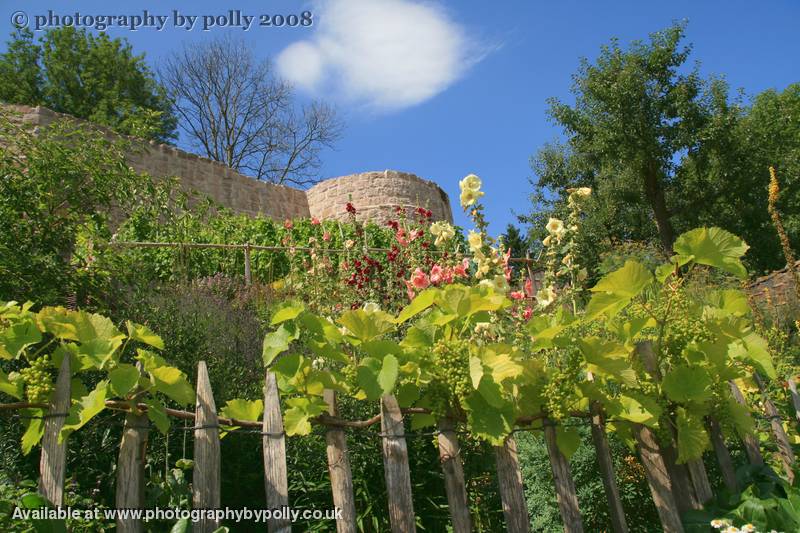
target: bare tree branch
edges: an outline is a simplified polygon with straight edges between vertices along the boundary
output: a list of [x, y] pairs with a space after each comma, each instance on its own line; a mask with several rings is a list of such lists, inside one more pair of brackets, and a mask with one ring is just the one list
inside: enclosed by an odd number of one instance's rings
[[159, 74], [173, 101], [179, 120], [179, 127], [194, 148], [208, 157], [258, 179], [277, 183], [307, 186], [319, 181], [320, 155], [325, 148], [331, 148], [341, 136], [342, 126], [333, 108], [317, 101], [298, 109], [291, 86], [274, 76], [269, 61], [258, 61], [243, 41], [226, 36], [212, 40], [188, 45], [165, 61], [159, 70]]

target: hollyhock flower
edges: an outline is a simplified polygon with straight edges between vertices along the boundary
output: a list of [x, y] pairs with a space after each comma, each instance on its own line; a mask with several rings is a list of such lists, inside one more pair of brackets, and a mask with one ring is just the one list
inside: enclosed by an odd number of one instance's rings
[[524, 293], [521, 291], [512, 291], [510, 294], [511, 299], [520, 300], [524, 298]]
[[287, 218], [284, 222], [284, 228], [288, 230], [290, 230], [293, 228], [293, 224], [292, 220], [288, 219]]
[[376, 312], [380, 310], [380, 308], [378, 304], [374, 302], [365, 302], [362, 307], [364, 311], [368, 313], [372, 313]]
[[347, 239], [344, 243], [345, 248], [349, 249], [353, 247], [355, 243], [354, 242], [352, 239]]
[[524, 290], [527, 297], [531, 298], [534, 296], [533, 289], [533, 282], [531, 278], [527, 278], [524, 284]]
[[550, 235], [548, 235], [548, 236], [544, 238], [542, 242], [543, 246], [548, 247], [550, 246], [552, 240]]
[[404, 247], [408, 245], [410, 241], [406, 238], [406, 234], [405, 230], [401, 228], [396, 232], [395, 236], [399, 244]]
[[407, 294], [409, 300], [413, 300], [415, 296], [415, 293], [413, 284], [408, 280], [404, 280], [405, 286], [406, 284]]
[[546, 307], [550, 305], [556, 299], [556, 295], [555, 291], [552, 287], [544, 288], [537, 292], [536, 297], [538, 304], [542, 307]]
[[469, 246], [472, 251], [479, 250], [482, 246], [482, 238], [481, 234], [474, 231], [470, 230], [468, 237], [468, 242]]
[[444, 221], [437, 221], [430, 225], [430, 233], [436, 237], [434, 244], [438, 246], [446, 242], [455, 236], [455, 229], [448, 223]]
[[468, 275], [469, 263], [468, 259], [464, 258], [460, 264], [458, 264], [453, 267], [453, 273], [458, 277], [467, 277]]
[[470, 174], [463, 179], [459, 181], [459, 186], [462, 191], [466, 190], [473, 191], [479, 191], [482, 185], [482, 182], [478, 176], [474, 174]]
[[311, 220], [311, 224], [314, 225], [319, 225], [321, 224], [320, 220], [316, 217], [312, 217]]
[[523, 319], [527, 321], [532, 317], [533, 311], [532, 307], [528, 306], [527, 306], [523, 312]]
[[423, 289], [427, 288], [430, 284], [430, 280], [428, 276], [422, 269], [418, 267], [414, 272], [411, 278], [411, 283], [415, 289]]
[[330, 232], [326, 231], [324, 231], [322, 237], [323, 241], [327, 242], [331, 240], [331, 236]]
[[440, 265], [436, 264], [430, 269], [430, 282], [435, 285], [436, 285], [442, 282], [444, 278], [444, 271]]
[[351, 202], [348, 202], [346, 205], [346, 211], [351, 214], [355, 215], [357, 211], [356, 209]]
[[560, 236], [564, 230], [564, 226], [563, 222], [559, 219], [555, 218], [549, 218], [548, 223], [547, 221], [546, 227], [547, 231], [552, 235]]
[[461, 206], [465, 209], [470, 206], [474, 205], [480, 197], [484, 196], [484, 192], [480, 191], [465, 190], [461, 191], [460, 198], [460, 202]]

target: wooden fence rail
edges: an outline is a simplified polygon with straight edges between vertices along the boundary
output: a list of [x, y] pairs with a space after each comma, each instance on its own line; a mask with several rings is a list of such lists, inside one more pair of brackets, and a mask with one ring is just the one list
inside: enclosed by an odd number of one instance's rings
[[[195, 412], [165, 409], [168, 415], [194, 421], [193, 508], [198, 509], [219, 509], [221, 500], [220, 424], [259, 429], [262, 437], [267, 509], [289, 507], [285, 437], [276, 377], [268, 369], [265, 374], [263, 422], [238, 420], [218, 416], [205, 362], [201, 361], [197, 369], [197, 398]], [[357, 531], [355, 498], [345, 428], [365, 428], [380, 422], [389, 518], [393, 532], [414, 532], [416, 527], [403, 413], [430, 413], [420, 408], [400, 409], [394, 396], [383, 396], [380, 401], [380, 414], [366, 420], [355, 421], [339, 419], [334, 391], [324, 391], [329, 412], [313, 420], [327, 428], [325, 435], [333, 501], [342, 514], [336, 525], [338, 533], [353, 533]], [[640, 457], [664, 531], [670, 533], [682, 533], [680, 492], [688, 489], [696, 497], [710, 495], [704, 464], [699, 460], [686, 469], [683, 489], [673, 469], [676, 463], [648, 426], [636, 425], [634, 433]], [[36, 406], [45, 408], [39, 490], [53, 505], [62, 506], [66, 465], [66, 441], [58, 442], [70, 405], [70, 358], [64, 358], [59, 369], [52, 405], [17, 403], [0, 405], [0, 411]], [[116, 504], [118, 508], [144, 508], [144, 468], [149, 430], [146, 404], [140, 403], [133, 408], [128, 402], [106, 401], [106, 407], [126, 411], [117, 467]], [[437, 435], [444, 482], [454, 533], [473, 531], [455, 418], [440, 419]], [[531, 529], [514, 435], [495, 448], [497, 478], [507, 530], [513, 533], [528, 533]], [[566, 532], [583, 532], [583, 525], [569, 463], [557, 446], [556, 425], [545, 418], [541, 420], [553, 474], [559, 507]], [[588, 418], [606, 492], [614, 533], [625, 533], [628, 527], [616, 486], [601, 404], [593, 402]], [[732, 490], [737, 489], [732, 460], [717, 420], [708, 418], [711, 439], [726, 485]], [[757, 443], [745, 437], [742, 444], [752, 464], [764, 464]], [[143, 530], [141, 522], [128, 519], [117, 521], [117, 531], [135, 533]], [[221, 524], [208, 517], [193, 525], [196, 532], [211, 532]], [[292, 526], [285, 518], [267, 523], [270, 532], [290, 532]], [[654, 377], [659, 377], [645, 345], [638, 350]], [[731, 389], [737, 401], [745, 404], [745, 397], [732, 382]], [[779, 422], [774, 405], [767, 412], [771, 423]], [[765, 390], [764, 382], [757, 376], [758, 384]], [[519, 419], [518, 424], [536, 421]], [[780, 450], [787, 465], [790, 459]]]

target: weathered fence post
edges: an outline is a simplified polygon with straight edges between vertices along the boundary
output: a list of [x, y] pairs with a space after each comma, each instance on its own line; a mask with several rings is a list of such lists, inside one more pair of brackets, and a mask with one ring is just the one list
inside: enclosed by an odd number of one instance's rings
[[677, 503], [674, 497], [670, 476], [654, 434], [648, 427], [641, 425], [635, 425], [634, 434], [637, 441], [641, 459], [651, 491], [652, 497], [657, 510], [665, 533], [683, 533], [683, 528]]
[[244, 270], [245, 284], [249, 287], [252, 283], [251, 262], [250, 243], [244, 245]]
[[[194, 444], [193, 491], [193, 509], [220, 509], [221, 466], [219, 428], [216, 407], [205, 361], [198, 362]], [[208, 533], [212, 532], [220, 527], [219, 520], [206, 517], [194, 523], [194, 532], [199, 533]]]
[[[340, 427], [328, 427], [326, 431], [327, 455], [334, 506], [341, 510], [342, 518], [336, 522], [337, 533], [357, 533], [352, 473], [349, 459], [345, 431]], [[335, 391], [327, 389], [324, 393], [324, 398], [328, 405], [328, 413], [332, 416], [338, 416]]]
[[716, 454], [723, 480], [728, 490], [733, 493], [738, 492], [738, 483], [736, 479], [732, 458], [724, 440], [724, 436], [717, 420], [712, 417], [708, 417], [709, 429], [712, 444]]
[[628, 533], [628, 528], [618, 488], [616, 483], [612, 457], [605, 429], [605, 422], [600, 402], [593, 401], [590, 407], [592, 417], [591, 422], [591, 432], [596, 451], [596, 455], [602, 478], [610, 513], [612, 528], [615, 533]]
[[39, 493], [55, 506], [59, 507], [63, 505], [63, 497], [66, 461], [66, 441], [59, 443], [59, 434], [64, 424], [70, 406], [71, 384], [71, 373], [69, 357], [64, 355], [58, 374], [55, 386], [53, 405], [47, 410], [45, 415], [40, 464]]
[[472, 523], [470, 515], [462, 462], [460, 456], [460, 447], [453, 420], [449, 418], [442, 418], [439, 422], [438, 444], [440, 461], [444, 475], [447, 498], [454, 533], [468, 533], [472, 531]]
[[[275, 374], [267, 369], [265, 375], [262, 447], [265, 473], [265, 486], [267, 509], [288, 509], [288, 484], [284, 428], [281, 414], [279, 393]], [[273, 533], [282, 533], [291, 531], [290, 521], [286, 518], [268, 520], [268, 532]]]
[[521, 472], [519, 463], [516, 443], [513, 435], [509, 435], [506, 439], [503, 446], [495, 446], [496, 467], [498, 476], [498, 483], [506, 524], [506, 528], [509, 533], [530, 533], [530, 519], [528, 515]]
[[407, 445], [405, 440], [402, 414], [395, 396], [386, 395], [381, 398], [381, 421], [384, 467], [388, 498], [389, 517], [393, 533], [412, 533], [416, 531], [410, 476]]
[[[146, 451], [149, 429], [149, 421], [146, 414], [132, 411], [126, 415], [118, 458], [116, 480], [116, 509], [143, 509], [145, 505], [145, 473]], [[118, 517], [116, 521], [118, 533], [140, 533], [144, 530], [141, 520]], [[137, 364], [137, 369], [141, 372], [142, 366], [141, 362]]]
[[757, 371], [754, 375], [755, 380], [764, 398], [764, 405], [766, 413], [769, 419], [773, 434], [778, 445], [779, 455], [784, 466], [785, 473], [790, 484], [794, 484], [794, 472], [793, 467], [795, 460], [795, 456], [790, 442], [782, 424], [782, 417], [770, 397], [766, 388], [766, 385]]
[[558, 504], [564, 527], [565, 533], [583, 533], [583, 526], [578, 504], [577, 495], [568, 460], [558, 448], [555, 423], [545, 417], [543, 421], [544, 429], [544, 435], [552, 471]]
[[[687, 464], [681, 464], [677, 463], [678, 453], [674, 444], [677, 440], [673, 425], [669, 424], [673, 442], [664, 442], [660, 447], [663, 460], [670, 476], [673, 496], [681, 512], [702, 508], [697, 493], [704, 491], [703, 480], [708, 484], [707, 476], [702, 461], [693, 465], [697, 479], [697, 483], [700, 487], [699, 492], [695, 485]], [[650, 341], [637, 342], [636, 351], [647, 373], [658, 383], [663, 379], [653, 347]]]
[[[760, 451], [758, 440], [751, 434], [740, 436], [747, 456], [749, 461], [752, 465], [764, 465], [763, 457]], [[734, 399], [740, 404], [750, 409], [741, 391], [734, 381], [729, 381], [729, 385]]]

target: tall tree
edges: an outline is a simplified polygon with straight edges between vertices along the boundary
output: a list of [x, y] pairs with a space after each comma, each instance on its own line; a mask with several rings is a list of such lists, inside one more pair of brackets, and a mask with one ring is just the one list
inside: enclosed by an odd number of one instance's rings
[[527, 240], [516, 226], [509, 223], [506, 228], [505, 232], [500, 236], [504, 249], [511, 249], [511, 257], [525, 257], [529, 249]]
[[341, 135], [341, 125], [333, 109], [325, 104], [314, 102], [297, 111], [292, 90], [288, 84], [274, 76], [269, 61], [256, 59], [252, 51], [243, 40], [226, 37], [218, 38], [188, 45], [165, 62], [160, 71], [162, 81], [168, 89], [180, 119], [179, 126], [189, 142], [208, 157], [254, 177], [276, 183], [310, 184], [318, 181], [321, 149], [332, 146]]
[[69, 26], [48, 30], [37, 43], [29, 30], [17, 30], [7, 43], [7, 51], [0, 56], [0, 100], [11, 103], [46, 106], [54, 110], [108, 126], [121, 133], [165, 141], [173, 137], [176, 121], [165, 93], [146, 64], [143, 55], [135, 55], [127, 40], [109, 38], [104, 32], [96, 35]]
[[[576, 103], [570, 106], [556, 99], [550, 99], [550, 117], [565, 131], [566, 143], [548, 145], [539, 152], [534, 165], [539, 178], [536, 186], [541, 199], [552, 199], [553, 193], [562, 194], [567, 187], [580, 185], [593, 187], [597, 201], [608, 207], [610, 236], [628, 238], [647, 238], [654, 226], [664, 250], [671, 249], [675, 233], [670, 195], [675, 187], [676, 162], [681, 154], [695, 149], [708, 117], [708, 105], [704, 97], [706, 85], [699, 76], [696, 68], [686, 73], [683, 68], [692, 49], [681, 45], [685, 24], [677, 24], [663, 31], [652, 33], [649, 42], [636, 41], [624, 50], [616, 39], [603, 46], [595, 64], [583, 59], [572, 88]], [[629, 225], [623, 230], [619, 228], [619, 220]]]

